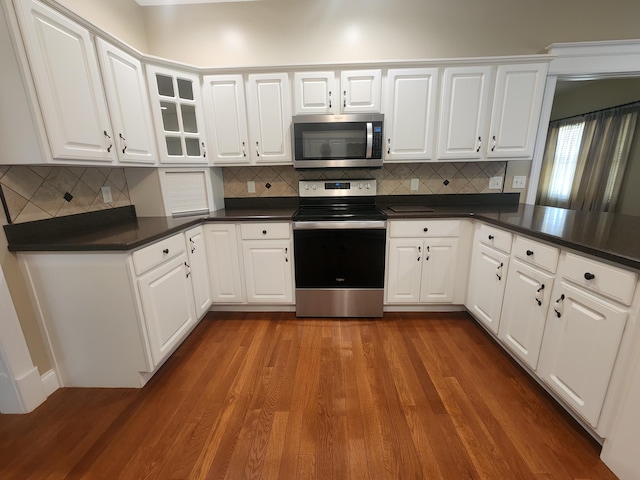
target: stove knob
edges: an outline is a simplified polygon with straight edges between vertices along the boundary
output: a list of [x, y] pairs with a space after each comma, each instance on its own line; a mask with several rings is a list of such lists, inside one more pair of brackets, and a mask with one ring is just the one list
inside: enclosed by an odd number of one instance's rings
[[358, 186], [359, 189], [362, 189], [363, 188], [363, 184], [361, 183], [359, 183]]
[[369, 183], [367, 183], [366, 186], [367, 189], [371, 189], [371, 184]]
[[304, 187], [305, 190], [309, 190], [309, 184], [305, 184]]
[[312, 188], [313, 190], [317, 190], [317, 186], [314, 182], [314, 184], [312, 184]]

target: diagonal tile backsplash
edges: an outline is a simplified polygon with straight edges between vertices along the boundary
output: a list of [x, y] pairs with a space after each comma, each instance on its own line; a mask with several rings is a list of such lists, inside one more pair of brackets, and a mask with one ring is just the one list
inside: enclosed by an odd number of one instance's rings
[[[0, 170], [0, 182], [12, 223], [19, 223], [130, 205], [131, 203], [123, 169], [106, 167], [18, 166], [2, 166]], [[110, 186], [113, 202], [104, 204], [101, 192], [102, 186]]]
[[[386, 164], [380, 169], [352, 169], [346, 170], [326, 169], [298, 171], [289, 166], [253, 167], [227, 167], [223, 169], [225, 198], [298, 196], [298, 181], [302, 179], [328, 179], [373, 178], [378, 180], [378, 195], [408, 195], [478, 193], [496, 193], [498, 190], [489, 190], [489, 178], [495, 176], [505, 177], [506, 162], [472, 162], [468, 163], [430, 163]], [[419, 180], [419, 190], [411, 190], [411, 181], [414, 177]], [[248, 193], [247, 181], [255, 181], [255, 193]]]

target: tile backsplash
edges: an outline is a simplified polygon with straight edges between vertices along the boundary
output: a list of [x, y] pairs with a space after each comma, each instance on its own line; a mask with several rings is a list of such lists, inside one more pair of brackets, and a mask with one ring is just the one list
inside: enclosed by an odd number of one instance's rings
[[[302, 179], [328, 179], [375, 178], [378, 182], [378, 195], [385, 195], [487, 193], [498, 193], [502, 190], [489, 190], [489, 178], [496, 176], [504, 178], [506, 170], [506, 162], [463, 162], [459, 163], [424, 163], [386, 164], [380, 169], [367, 170], [351, 169], [347, 170], [327, 169], [298, 171], [289, 166], [255, 167], [227, 167], [223, 169], [225, 198], [298, 196], [298, 181]], [[247, 181], [255, 181], [255, 193], [248, 193]], [[411, 180], [418, 178], [419, 190], [411, 190]]]
[[[97, 167], [30, 166], [1, 166], [0, 171], [0, 182], [12, 223], [19, 223], [130, 205], [131, 204], [123, 168]], [[111, 187], [112, 202], [104, 204], [101, 190], [103, 186]]]

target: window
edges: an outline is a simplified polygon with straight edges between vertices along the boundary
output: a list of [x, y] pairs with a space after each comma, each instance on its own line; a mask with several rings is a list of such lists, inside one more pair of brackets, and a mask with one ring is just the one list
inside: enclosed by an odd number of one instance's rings
[[549, 199], [559, 202], [565, 202], [569, 200], [570, 195], [576, 170], [585, 123], [584, 121], [580, 121], [573, 124], [564, 125], [559, 128], [549, 186], [547, 194]]

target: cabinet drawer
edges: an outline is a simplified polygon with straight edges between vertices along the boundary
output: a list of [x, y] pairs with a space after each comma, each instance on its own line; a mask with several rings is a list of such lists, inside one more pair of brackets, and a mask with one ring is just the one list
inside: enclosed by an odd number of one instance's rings
[[243, 240], [252, 239], [286, 239], [290, 238], [290, 223], [241, 223], [241, 237]]
[[513, 254], [526, 262], [533, 265], [538, 266], [550, 272], [555, 273], [557, 266], [559, 255], [559, 249], [524, 237], [516, 236], [513, 246]]
[[566, 253], [561, 260], [559, 270], [560, 275], [583, 287], [611, 298], [625, 305], [630, 305], [632, 300], [636, 284], [636, 274], [613, 266], [584, 257], [570, 253]]
[[390, 221], [390, 237], [410, 237], [414, 238], [427, 237], [436, 237], [459, 236], [460, 232], [460, 221], [456, 220], [410, 220], [406, 221]]
[[510, 254], [512, 243], [512, 234], [510, 233], [485, 224], [480, 224], [479, 228], [476, 233], [477, 237], [480, 242]]
[[138, 275], [185, 251], [185, 241], [182, 234], [178, 234], [160, 241], [136, 251], [132, 254], [133, 262], [136, 274]]

